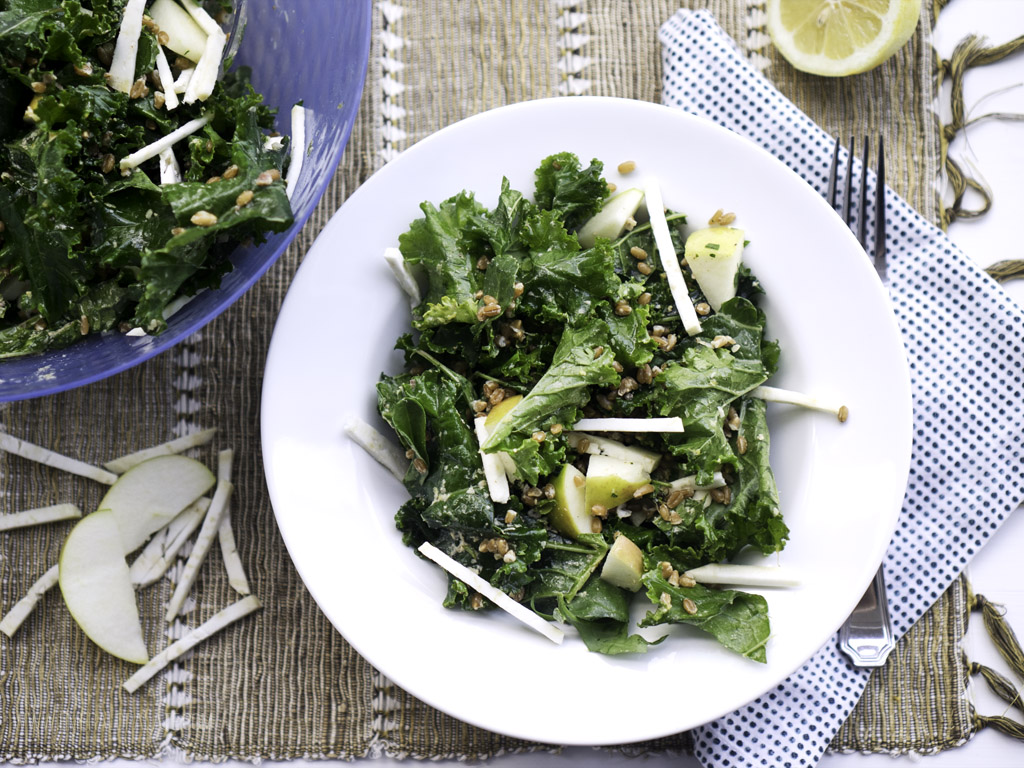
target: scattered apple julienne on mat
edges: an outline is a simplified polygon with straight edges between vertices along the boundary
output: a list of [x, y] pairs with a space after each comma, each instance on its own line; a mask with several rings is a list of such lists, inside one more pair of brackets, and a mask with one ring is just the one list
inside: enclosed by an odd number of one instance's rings
[[[66, 606], [77, 624], [94, 643], [109, 654], [142, 666], [123, 686], [131, 693], [195, 645], [262, 606], [250, 589], [235, 542], [228, 505], [234, 487], [231, 479], [233, 450], [219, 451], [216, 475], [198, 460], [179, 455], [182, 451], [211, 442], [217, 429], [208, 429], [106, 462], [102, 469], [0, 432], [1, 450], [111, 486], [94, 512], [83, 517], [80, 508], [70, 503], [0, 515], [0, 531], [78, 518], [64, 543], [58, 563], [46, 571], [0, 621], [0, 631], [10, 639], [49, 589], [59, 584]], [[165, 619], [172, 623], [182, 612], [193, 581], [215, 538], [219, 539], [230, 586], [243, 596], [150, 659], [146, 646], [134, 591], [158, 581], [175, 561], [179, 550], [197, 528], [201, 528], [169, 603]], [[129, 568], [126, 558], [146, 544]], [[206, 495], [213, 488], [212, 499]]]

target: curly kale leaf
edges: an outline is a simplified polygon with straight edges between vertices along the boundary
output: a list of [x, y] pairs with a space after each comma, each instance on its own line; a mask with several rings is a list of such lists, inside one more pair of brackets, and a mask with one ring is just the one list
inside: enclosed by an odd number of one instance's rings
[[[766, 646], [770, 633], [767, 603], [763, 596], [732, 590], [709, 589], [699, 584], [692, 587], [674, 587], [657, 572], [651, 571], [642, 576], [649, 599], [658, 606], [641, 621], [640, 626], [645, 627], [667, 624], [685, 624], [694, 626], [710, 634], [725, 647], [761, 663], [766, 663]], [[687, 612], [685, 605], [696, 609], [693, 613]], [[664, 600], [662, 595], [667, 595], [670, 600]]]
[[652, 642], [637, 634], [629, 634], [630, 617], [629, 612], [630, 594], [594, 575], [569, 602], [563, 597], [559, 597], [559, 614], [577, 629], [588, 650], [609, 655], [646, 652], [647, 648], [663, 639]]
[[579, 410], [590, 398], [589, 387], [595, 385], [608, 385], [619, 380], [614, 365], [614, 355], [608, 343], [608, 327], [596, 320], [589, 320], [575, 327], [571, 326], [564, 330], [549, 368], [526, 396], [500, 420], [483, 446], [487, 452], [515, 450], [519, 441], [513, 436], [524, 437], [543, 427], [548, 419], [556, 416], [563, 425], [576, 423]]
[[535, 173], [535, 202], [541, 209], [556, 212], [568, 230], [575, 230], [598, 211], [608, 194], [607, 182], [602, 178], [603, 163], [595, 158], [585, 170], [576, 156], [568, 151], [546, 157]]

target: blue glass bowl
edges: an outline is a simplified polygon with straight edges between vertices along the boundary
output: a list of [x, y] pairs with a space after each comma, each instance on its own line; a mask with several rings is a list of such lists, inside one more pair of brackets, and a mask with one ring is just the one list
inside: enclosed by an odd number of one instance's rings
[[93, 335], [65, 349], [0, 361], [0, 401], [18, 400], [48, 395], [91, 383], [123, 371], [169, 349], [223, 312], [260, 278], [299, 233], [325, 191], [337, 167], [355, 121], [367, 67], [370, 39], [372, 0], [257, 0], [246, 4], [245, 28], [235, 61], [251, 68], [254, 87], [264, 95], [266, 104], [279, 108], [277, 130], [290, 135], [290, 107], [300, 100], [313, 114], [306, 127], [306, 139], [313, 145], [292, 198], [295, 221], [288, 230], [244, 251], [244, 258], [235, 260], [235, 268], [223, 278], [220, 289], [201, 293], [170, 319], [168, 328], [158, 336], [131, 337], [115, 332]]

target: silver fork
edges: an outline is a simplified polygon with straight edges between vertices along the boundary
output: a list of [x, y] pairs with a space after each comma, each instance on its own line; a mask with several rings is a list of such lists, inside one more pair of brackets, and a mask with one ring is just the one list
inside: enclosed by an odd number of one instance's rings
[[[883, 569], [879, 567], [871, 584], [850, 616], [839, 630], [839, 647], [859, 667], [881, 667], [896, 644], [889, 615]], [[856, 234], [866, 253], [869, 245], [867, 234], [867, 201], [868, 187], [867, 170], [870, 140], [864, 138], [856, 217], [851, 205], [854, 147], [854, 141], [851, 137], [844, 176], [841, 216], [852, 229], [856, 218]], [[883, 144], [879, 135], [874, 202], [873, 264], [883, 285], [888, 286], [885, 238], [885, 181]], [[835, 210], [836, 205], [840, 144], [837, 139], [829, 172], [827, 199]]]

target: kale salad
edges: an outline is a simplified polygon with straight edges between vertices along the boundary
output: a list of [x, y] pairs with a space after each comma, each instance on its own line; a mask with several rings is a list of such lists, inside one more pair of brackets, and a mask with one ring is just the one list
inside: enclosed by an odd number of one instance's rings
[[202, 289], [215, 287], [231, 266], [227, 256], [240, 244], [289, 227], [292, 213], [282, 173], [288, 159], [287, 140], [272, 134], [274, 112], [251, 86], [246, 68], [230, 70], [231, 57], [222, 23], [233, 7], [229, 0], [0, 0], [0, 359], [64, 347], [90, 333], [114, 330], [159, 333], [176, 306]]
[[[767, 602], [761, 595], [711, 584], [738, 582], [699, 576], [748, 548], [765, 555], [782, 550], [789, 536], [769, 460], [769, 438], [761, 386], [778, 368], [780, 347], [766, 336], [760, 284], [740, 260], [746, 238], [720, 210], [709, 223], [692, 226], [683, 214], [664, 210], [657, 185], [612, 192], [597, 159], [585, 167], [572, 152], [546, 157], [536, 170], [532, 199], [503, 181], [495, 208], [486, 207], [464, 191], [436, 205], [427, 201], [389, 259], [412, 304], [412, 331], [397, 339], [406, 364], [401, 375], [383, 375], [377, 385], [378, 411], [402, 444], [404, 483], [411, 495], [395, 516], [406, 545], [435, 547], [538, 616], [572, 625], [590, 650], [608, 654], [641, 653], [652, 643], [634, 630], [630, 603], [646, 598], [642, 628], [681, 623], [701, 629], [731, 651], [764, 663], [770, 630]], [[494, 605], [459, 578], [449, 577], [444, 606], [475, 611]]]

